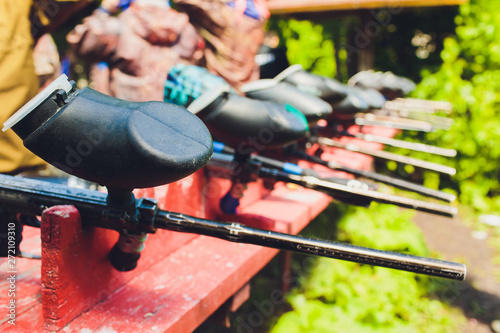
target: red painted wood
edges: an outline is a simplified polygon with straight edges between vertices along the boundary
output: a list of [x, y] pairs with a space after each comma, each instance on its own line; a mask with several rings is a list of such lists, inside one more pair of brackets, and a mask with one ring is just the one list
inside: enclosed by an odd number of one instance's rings
[[[250, 245], [236, 244], [201, 236], [175, 252], [167, 259], [152, 267], [147, 274], [141, 274], [128, 284], [127, 288], [116, 294], [107, 302], [101, 303], [92, 310], [73, 321], [68, 327], [71, 331], [78, 331], [84, 328], [95, 330], [104, 329], [119, 332], [191, 332], [254, 275], [274, 256], [277, 251]], [[110, 321], [106, 318], [116, 318]]]
[[[42, 258], [42, 298], [44, 314], [47, 329], [54, 330], [61, 328], [76, 316], [109, 296], [137, 274], [147, 270], [161, 258], [166, 257], [169, 253], [197, 236], [195, 235], [163, 231], [155, 235], [151, 235], [142, 254], [138, 267], [132, 272], [119, 272], [113, 269], [107, 259], [107, 255], [117, 239], [117, 232], [95, 228], [82, 228], [76, 211], [73, 207], [63, 206], [57, 206], [46, 211], [44, 221], [48, 221], [52, 233], [49, 242], [44, 242], [42, 248], [47, 249]], [[60, 238], [71, 241], [53, 246]], [[60, 220], [61, 214], [66, 214], [65, 220]], [[69, 217], [66, 209], [71, 211]]]
[[[138, 268], [132, 272], [118, 272], [112, 268], [107, 259], [107, 255], [117, 239], [118, 232], [94, 228], [82, 228], [78, 213], [74, 207], [72, 212], [66, 211], [67, 207], [55, 207], [46, 211], [43, 219], [46, 223], [42, 227], [42, 236], [43, 248], [47, 250], [43, 255], [42, 276], [47, 277], [46, 281], [42, 278], [44, 287], [42, 291], [44, 311], [48, 329], [55, 330], [61, 328], [76, 316], [107, 297], [142, 270], [146, 270], [160, 258], [164, 257], [183, 244], [197, 236], [166, 231], [153, 235], [147, 243]], [[203, 217], [203, 207], [201, 203], [201, 191], [204, 182], [202, 173], [198, 173], [167, 186], [135, 191], [138, 196], [146, 194], [158, 199], [161, 209], [180, 209], [188, 214]], [[64, 223], [67, 219], [77, 221], [74, 223]]]
[[245, 284], [242, 288], [232, 295], [231, 302], [230, 306], [228, 310], [232, 312], [236, 311], [250, 298], [251, 290], [250, 284]]
[[[33, 260], [22, 258], [16, 258], [16, 301], [17, 305], [16, 314], [23, 314], [28, 311], [33, 307], [41, 304], [41, 271], [40, 273], [41, 260]], [[0, 258], [0, 331], [4, 333], [4, 327], [9, 328], [15, 328], [20, 326], [20, 323], [13, 327], [7, 323], [7, 319], [8, 309], [5, 307], [9, 304], [10, 298], [8, 295], [9, 291], [9, 284], [6, 279], [9, 275], [8, 258]], [[23, 234], [24, 239], [20, 246], [22, 251], [34, 254], [40, 254], [40, 230], [35, 228], [25, 227]]]
[[[30, 307], [24, 305], [17, 314], [16, 318], [15, 325], [12, 325], [5, 322], [0, 325], [0, 330], [2, 333], [7, 332], [18, 332], [22, 333], [41, 332], [49, 332], [44, 329], [44, 320], [41, 301]], [[23, 287], [19, 287], [20, 291]]]
[[117, 288], [126, 282], [125, 278], [126, 274], [120, 274], [113, 270], [107, 259], [107, 254], [116, 240], [116, 233], [106, 230], [99, 230], [93, 227], [87, 228], [82, 228], [80, 217], [77, 209], [72, 206], [56, 206], [46, 210], [43, 214], [41, 231], [42, 239], [42, 296], [43, 312], [47, 329], [54, 330], [61, 328], [79, 314], [107, 297]]

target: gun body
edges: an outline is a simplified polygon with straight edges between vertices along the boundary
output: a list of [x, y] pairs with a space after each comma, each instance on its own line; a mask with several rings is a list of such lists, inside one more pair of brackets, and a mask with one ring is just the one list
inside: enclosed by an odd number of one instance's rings
[[[344, 202], [365, 206], [369, 205], [371, 201], [392, 204], [403, 207], [445, 216], [451, 217], [457, 214], [456, 207], [443, 205], [374, 191], [365, 186], [361, 182], [344, 179], [322, 179], [313, 174], [307, 169], [303, 169], [296, 165], [289, 163], [280, 162], [269, 158], [256, 155], [251, 155], [248, 159], [244, 167], [230, 155], [218, 153], [214, 153], [212, 158], [208, 165], [211, 170], [210, 175], [217, 177], [228, 178], [239, 172], [242, 168], [255, 178], [259, 177], [276, 181], [282, 181], [292, 183], [324, 193]], [[276, 165], [280, 163], [281, 166]]]

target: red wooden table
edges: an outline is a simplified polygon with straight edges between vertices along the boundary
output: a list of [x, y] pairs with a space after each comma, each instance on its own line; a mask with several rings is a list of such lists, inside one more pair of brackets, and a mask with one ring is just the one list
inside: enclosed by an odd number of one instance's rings
[[[277, 254], [278, 250], [253, 245], [233, 243], [209, 237], [162, 230], [149, 237], [137, 269], [130, 272], [116, 272], [107, 261], [107, 254], [118, 237], [116, 232], [97, 228], [83, 227], [77, 210], [71, 206], [57, 206], [44, 211], [41, 230], [25, 227], [24, 239], [20, 249], [30, 253], [41, 253], [43, 260], [17, 259], [15, 270], [16, 281], [15, 285], [16, 301], [15, 325], [9, 324], [8, 310], [9, 298], [8, 264], [6, 259], [0, 259], [0, 332], [44, 332], [60, 330], [64, 332], [191, 332], [202, 323], [227, 300], [241, 289]], [[263, 216], [274, 221], [274, 230], [296, 234], [301, 230], [330, 203], [331, 198], [321, 193], [295, 186], [291, 187], [279, 182], [273, 191], [265, 190], [261, 183], [250, 183], [238, 213]], [[159, 199], [160, 208], [207, 218], [218, 218], [218, 200], [229, 188], [229, 180], [207, 178], [203, 169], [193, 175], [173, 184], [136, 191], [136, 196], [145, 196]], [[324, 157], [337, 160], [356, 168], [369, 169], [373, 159], [364, 155], [332, 148], [326, 151]], [[371, 129], [379, 135], [391, 136], [395, 134], [393, 130]], [[349, 138], [349, 141], [380, 149], [380, 145]], [[321, 173], [327, 170], [316, 167]]]

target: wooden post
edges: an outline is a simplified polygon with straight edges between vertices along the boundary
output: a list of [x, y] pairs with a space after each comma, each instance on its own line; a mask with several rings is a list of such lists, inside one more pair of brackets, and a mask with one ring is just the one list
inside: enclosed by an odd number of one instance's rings
[[[374, 18], [370, 14], [368, 10], [364, 10], [359, 13], [361, 24], [360, 30], [359, 30], [366, 42], [366, 44], [364, 47], [360, 48], [360, 52], [358, 58], [358, 72], [363, 71], [370, 70], [374, 68], [375, 49], [374, 38], [374, 34], [376, 34], [376, 31], [372, 31], [371, 27], [373, 26]], [[374, 26], [378, 27], [376, 24]]]

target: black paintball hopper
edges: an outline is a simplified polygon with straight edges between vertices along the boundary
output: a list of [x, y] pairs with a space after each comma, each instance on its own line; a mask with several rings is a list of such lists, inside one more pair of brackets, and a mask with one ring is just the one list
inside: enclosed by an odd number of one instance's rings
[[11, 127], [21, 139], [28, 149], [49, 163], [75, 176], [113, 188], [128, 189], [150, 187], [168, 183], [181, 179], [203, 167], [212, 156], [212, 140], [209, 132], [203, 123], [195, 116], [180, 106], [159, 102], [130, 102], [108, 96], [88, 88], [78, 89], [69, 81], [65, 75], [61, 76], [29, 102], [5, 123], [4, 131]]
[[304, 70], [301, 65], [292, 65], [275, 77], [274, 80], [278, 81], [282, 81], [292, 85], [303, 91], [318, 97], [322, 99], [333, 106], [334, 106], [345, 98], [348, 93], [345, 85], [331, 78], [315, 74], [310, 73]]
[[381, 84], [386, 87], [391, 88], [394, 90], [400, 89], [403, 96], [408, 94], [417, 88], [415, 83], [409, 79], [404, 77], [398, 76], [391, 72], [384, 72], [381, 79]]
[[366, 113], [370, 111], [371, 107], [363, 96], [355, 89], [349, 89], [346, 97], [339, 103], [334, 106], [332, 114], [330, 118], [340, 120], [353, 119], [356, 113]]
[[362, 113], [367, 113], [373, 110], [382, 108], [386, 101], [385, 97], [378, 91], [374, 89], [354, 86], [346, 86], [347, 95], [346, 98], [334, 106], [334, 110], [332, 116], [333, 119], [346, 120], [354, 118], [355, 114]]
[[380, 81], [383, 73], [381, 72], [374, 72], [372, 69], [367, 71], [362, 71], [357, 73], [348, 80], [348, 86], [355, 86], [373, 89], [380, 91], [385, 88]]
[[366, 88], [355, 86], [353, 87], [348, 87], [348, 92], [354, 91], [358, 94], [366, 101], [370, 108], [371, 109], [379, 109], [383, 108], [387, 100], [386, 99], [383, 94], [378, 91], [378, 90], [370, 88]]
[[315, 123], [317, 121], [326, 117], [332, 113], [332, 106], [320, 98], [305, 92], [290, 84], [272, 79], [261, 79], [244, 85], [239, 89], [248, 97], [254, 99], [265, 101], [269, 101], [278, 103], [291, 105], [302, 113], [306, 118], [309, 124]]
[[352, 86], [359, 86], [365, 88], [375, 89], [382, 93], [387, 99], [391, 100], [395, 98], [404, 96], [408, 94], [416, 88], [415, 83], [408, 79], [388, 72], [362, 71], [350, 78], [348, 84]]
[[200, 117], [216, 139], [231, 147], [235, 148], [242, 154], [251, 152], [277, 148], [297, 141], [303, 138], [309, 129], [306, 119], [299, 111], [289, 105], [251, 99], [228, 91], [223, 86], [222, 88], [207, 91], [201, 95], [188, 106], [188, 110]]

